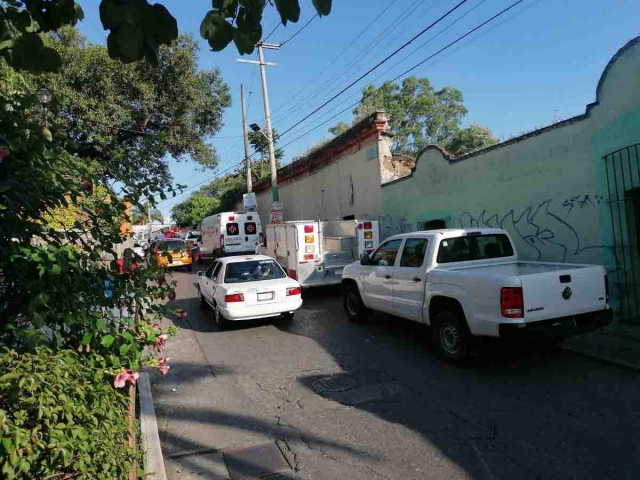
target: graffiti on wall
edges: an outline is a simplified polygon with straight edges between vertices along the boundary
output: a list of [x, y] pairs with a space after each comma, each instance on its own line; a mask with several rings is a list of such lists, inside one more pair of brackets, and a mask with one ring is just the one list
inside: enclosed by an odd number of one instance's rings
[[568, 210], [566, 212], [568, 216], [575, 207], [579, 207], [581, 209], [592, 207], [599, 205], [605, 201], [604, 197], [599, 195], [592, 195], [586, 194], [584, 195], [580, 195], [565, 199], [562, 205]]
[[498, 213], [482, 209], [479, 213], [464, 212], [459, 218], [459, 222], [462, 227], [473, 228], [501, 228], [507, 230], [522, 249], [522, 244], [526, 245], [527, 250], [520, 252], [523, 257], [536, 260], [553, 260], [562, 261], [573, 260], [582, 253], [588, 250], [607, 248], [600, 245], [589, 244], [590, 238], [583, 238], [580, 227], [577, 221], [569, 218], [569, 214], [576, 208], [582, 209], [587, 208], [595, 209], [605, 200], [597, 195], [582, 195], [565, 199], [561, 204], [560, 208], [554, 208], [554, 203], [552, 199], [547, 199], [539, 203], [519, 209], [505, 209], [507, 213]]

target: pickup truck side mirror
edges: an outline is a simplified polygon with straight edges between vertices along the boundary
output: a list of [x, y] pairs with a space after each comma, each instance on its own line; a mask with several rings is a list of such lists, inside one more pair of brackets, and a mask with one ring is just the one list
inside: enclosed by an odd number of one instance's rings
[[371, 264], [370, 258], [368, 254], [363, 254], [360, 260], [360, 264], [364, 266], [372, 265]]

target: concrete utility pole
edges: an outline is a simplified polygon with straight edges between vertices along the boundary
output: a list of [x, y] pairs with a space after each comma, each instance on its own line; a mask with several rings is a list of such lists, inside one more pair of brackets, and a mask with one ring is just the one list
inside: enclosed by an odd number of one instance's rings
[[258, 52], [258, 61], [240, 59], [239, 62], [257, 64], [260, 66], [265, 114], [266, 134], [268, 141], [268, 146], [271, 170], [272, 198], [274, 202], [279, 202], [279, 194], [277, 180], [277, 170], [271, 123], [271, 118], [268, 94], [265, 66], [274, 66], [277, 64], [264, 61], [263, 49], [281, 50], [281, 45], [271, 44], [262, 42], [257, 44]]
[[247, 192], [250, 193], [252, 192], [252, 184], [251, 161], [249, 151], [249, 143], [247, 125], [247, 114], [246, 109], [244, 89], [244, 85], [241, 84], [241, 102], [242, 106], [243, 128], [244, 145], [245, 155], [245, 164], [247, 172]]

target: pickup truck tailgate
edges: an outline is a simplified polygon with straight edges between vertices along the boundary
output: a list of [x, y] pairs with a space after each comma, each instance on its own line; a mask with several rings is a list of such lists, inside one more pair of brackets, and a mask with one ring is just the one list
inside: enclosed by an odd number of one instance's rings
[[537, 272], [520, 276], [523, 290], [525, 317], [527, 322], [570, 316], [588, 312], [606, 309], [605, 270], [600, 266], [577, 266], [564, 266], [560, 269], [551, 269], [545, 272]]

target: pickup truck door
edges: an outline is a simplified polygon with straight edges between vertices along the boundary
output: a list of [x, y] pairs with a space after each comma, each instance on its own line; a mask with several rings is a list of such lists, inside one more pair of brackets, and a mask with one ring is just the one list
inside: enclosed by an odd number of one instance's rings
[[377, 310], [389, 313], [393, 313], [393, 274], [395, 267], [398, 252], [402, 243], [401, 239], [385, 241], [370, 257], [370, 265], [361, 267], [363, 275], [361, 277], [362, 294], [367, 307]]
[[403, 246], [398, 265], [395, 269], [393, 275], [393, 313], [401, 317], [418, 322], [422, 322], [422, 308], [424, 300], [426, 273], [426, 269], [424, 265], [428, 242], [428, 238], [407, 238]]

